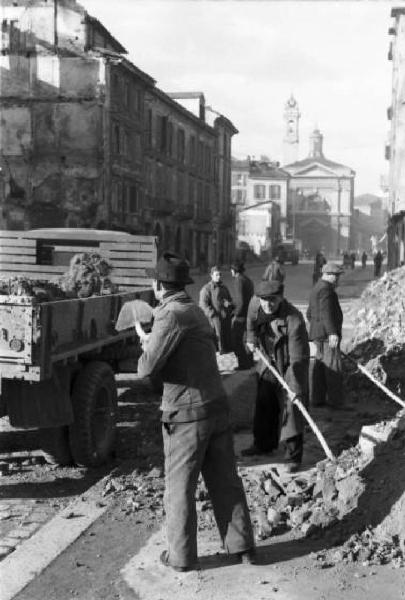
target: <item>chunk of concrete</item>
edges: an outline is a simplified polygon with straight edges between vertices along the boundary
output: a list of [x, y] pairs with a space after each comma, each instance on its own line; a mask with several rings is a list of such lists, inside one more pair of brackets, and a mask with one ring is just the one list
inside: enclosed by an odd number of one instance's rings
[[230, 418], [231, 426], [236, 429], [252, 428], [257, 388], [257, 376], [255, 371], [250, 370], [244, 371], [237, 371], [231, 374], [222, 375], [222, 381], [228, 396], [230, 408]]

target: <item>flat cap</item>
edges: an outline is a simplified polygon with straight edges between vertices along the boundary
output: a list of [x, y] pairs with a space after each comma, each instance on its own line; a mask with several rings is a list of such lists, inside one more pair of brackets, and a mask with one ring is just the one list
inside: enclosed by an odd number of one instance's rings
[[262, 280], [259, 284], [257, 290], [256, 295], [261, 298], [265, 299], [273, 296], [282, 294], [284, 290], [284, 285], [280, 281], [276, 280]]
[[328, 262], [322, 266], [322, 273], [333, 274], [342, 274], [343, 270], [342, 266], [334, 262]]

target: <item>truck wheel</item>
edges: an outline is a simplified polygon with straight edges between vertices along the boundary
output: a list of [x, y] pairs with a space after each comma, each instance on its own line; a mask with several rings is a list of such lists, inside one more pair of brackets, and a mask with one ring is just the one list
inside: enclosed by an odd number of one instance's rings
[[69, 429], [67, 425], [62, 427], [46, 428], [41, 429], [40, 433], [41, 439], [41, 445], [44, 457], [47, 463], [60, 466], [66, 466], [74, 464], [69, 443]]
[[96, 467], [106, 462], [110, 457], [115, 446], [117, 410], [117, 391], [113, 371], [107, 363], [95, 361], [87, 364], [80, 372], [73, 385], [72, 398], [72, 403], [74, 415], [74, 423], [69, 428], [70, 447], [75, 463], [80, 466]]

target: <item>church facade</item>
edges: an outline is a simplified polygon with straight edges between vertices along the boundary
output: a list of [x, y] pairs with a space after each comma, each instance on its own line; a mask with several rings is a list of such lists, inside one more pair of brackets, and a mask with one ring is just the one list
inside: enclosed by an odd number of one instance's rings
[[[337, 257], [344, 251], [354, 248], [352, 225], [355, 171], [349, 167], [328, 159], [323, 152], [323, 135], [316, 127], [310, 137], [310, 148], [308, 156], [304, 159], [286, 163], [282, 168], [290, 175], [287, 206], [287, 227], [286, 236], [295, 239], [301, 250], [313, 254], [320, 249], [329, 257]], [[286, 105], [284, 115], [286, 130], [284, 141], [284, 155], [287, 162], [289, 156], [298, 154], [298, 134], [300, 113], [295, 99], [291, 96]]]

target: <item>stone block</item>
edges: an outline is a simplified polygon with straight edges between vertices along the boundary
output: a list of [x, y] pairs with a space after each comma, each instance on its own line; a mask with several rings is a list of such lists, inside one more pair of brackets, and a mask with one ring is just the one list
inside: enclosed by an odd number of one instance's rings
[[380, 424], [366, 425], [362, 427], [359, 439], [359, 446], [362, 453], [367, 456], [374, 456], [376, 447], [388, 441], [393, 431], [393, 427], [392, 423], [384, 425]]
[[252, 428], [257, 388], [257, 378], [256, 373], [252, 370], [238, 371], [231, 374], [223, 375], [222, 380], [229, 400], [230, 410], [230, 423], [234, 429]]

